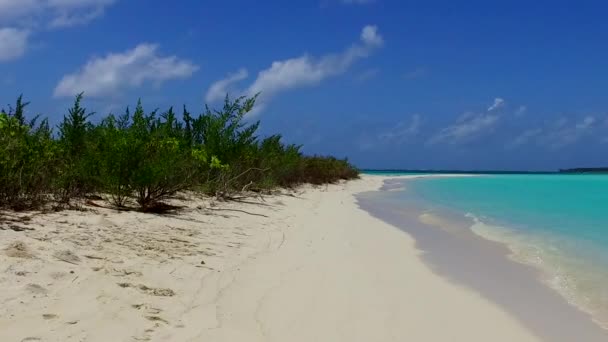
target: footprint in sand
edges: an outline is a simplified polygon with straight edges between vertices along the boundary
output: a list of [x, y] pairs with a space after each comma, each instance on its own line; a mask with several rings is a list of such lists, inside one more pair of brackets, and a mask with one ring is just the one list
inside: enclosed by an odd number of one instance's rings
[[144, 318], [154, 323], [154, 327], [146, 329], [142, 337], [132, 337], [138, 341], [146, 341], [150, 340], [149, 334], [154, 333], [156, 328], [161, 327], [161, 323], [168, 325], [170, 325], [169, 321], [159, 316], [162, 311], [161, 309], [148, 307], [147, 304], [133, 304], [132, 307], [138, 310], [146, 309], [143, 315]]
[[17, 241], [12, 243], [4, 249], [5, 254], [10, 257], [19, 258], [30, 259], [34, 257], [34, 255], [29, 251], [28, 247], [24, 243], [20, 241]]
[[154, 308], [155, 307], [150, 307], [146, 304], [142, 303], [143, 304], [136, 304], [130, 305], [134, 308], [138, 310], [140, 310], [144, 308], [146, 309], [146, 314], [149, 315], [157, 315], [162, 312], [162, 309]]
[[43, 287], [37, 284], [28, 284], [25, 288], [27, 291], [36, 294], [46, 294], [48, 291]]
[[59, 260], [68, 263], [76, 265], [78, 265], [81, 260], [78, 256], [71, 251], [69, 250], [66, 250], [62, 251], [58, 251], [53, 254], [54, 257]]
[[150, 295], [156, 296], [167, 297], [174, 296], [175, 292], [171, 289], [165, 288], [151, 288], [145, 285], [141, 284], [137, 285], [129, 283], [118, 283], [118, 287], [119, 286], [123, 288], [135, 288], [139, 290], [141, 292]]
[[97, 217], [94, 223], [99, 226], [106, 227], [115, 227], [116, 225], [116, 224], [102, 215], [102, 216]]
[[50, 277], [55, 280], [63, 279], [63, 278], [67, 277], [68, 273], [66, 272], [53, 272], [49, 274]]
[[112, 271], [115, 272], [111, 275], [116, 276], [122, 277], [125, 276], [130, 276], [132, 275], [136, 277], [140, 277], [143, 275], [142, 272], [137, 271], [133, 270], [123, 269], [119, 269], [113, 268]]
[[156, 322], [161, 322], [167, 324], [169, 324], [170, 323], [166, 320], [158, 316], [145, 316], [145, 318], [151, 321]]

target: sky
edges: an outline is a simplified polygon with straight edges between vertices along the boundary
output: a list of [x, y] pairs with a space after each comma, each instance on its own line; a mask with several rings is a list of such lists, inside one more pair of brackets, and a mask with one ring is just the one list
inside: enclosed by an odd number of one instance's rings
[[43, 115], [58, 124], [77, 93], [84, 92], [84, 104], [98, 119], [111, 112], [121, 113], [140, 98], [147, 110], [188, 107], [191, 112], [200, 113], [206, 105], [218, 107], [227, 93], [232, 97], [260, 94], [256, 108], [245, 119], [261, 122], [261, 135], [281, 133], [287, 142], [302, 144], [305, 153], [342, 156], [362, 168], [422, 169], [549, 170], [572, 167], [608, 166], [608, 21], [604, 19], [608, 4], [602, 1], [520, 1], [292, 0], [288, 1], [122, 0], [0, 0], [0, 106], [8, 107], [21, 93], [31, 103], [27, 113]]

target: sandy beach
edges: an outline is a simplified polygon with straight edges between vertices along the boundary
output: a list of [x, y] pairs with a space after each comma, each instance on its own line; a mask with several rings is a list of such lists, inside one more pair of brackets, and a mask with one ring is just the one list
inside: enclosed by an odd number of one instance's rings
[[0, 341], [405, 341], [536, 341], [540, 339], [501, 307], [468, 288], [444, 279], [425, 264], [413, 238], [404, 232], [372, 216], [358, 207], [355, 194], [380, 188], [384, 177], [364, 176], [361, 180], [316, 188], [306, 187], [292, 193], [252, 200], [247, 203], [214, 203], [208, 199], [184, 198], [175, 202], [186, 207], [173, 215], [156, 215], [86, 206], [80, 211], [12, 215], [0, 230]]

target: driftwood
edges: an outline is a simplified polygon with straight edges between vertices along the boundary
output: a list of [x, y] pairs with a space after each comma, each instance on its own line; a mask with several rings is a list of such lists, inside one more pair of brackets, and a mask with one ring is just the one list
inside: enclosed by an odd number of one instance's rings
[[241, 212], [250, 215], [254, 216], [258, 216], [267, 218], [268, 216], [263, 214], [253, 213], [243, 210], [238, 209], [220, 208], [207, 208], [208, 210], [219, 211], [228, 211]]
[[[238, 192], [231, 189], [231, 184], [238, 179], [242, 177], [248, 173], [252, 171], [256, 171], [265, 172], [271, 169], [269, 168], [262, 169], [260, 168], [250, 168], [233, 177], [223, 181], [222, 176], [219, 181], [220, 185], [220, 190], [217, 190], [215, 195], [217, 199], [229, 200], [233, 198], [231, 194]], [[242, 188], [241, 192], [247, 191], [250, 186], [254, 184], [251, 181]]]

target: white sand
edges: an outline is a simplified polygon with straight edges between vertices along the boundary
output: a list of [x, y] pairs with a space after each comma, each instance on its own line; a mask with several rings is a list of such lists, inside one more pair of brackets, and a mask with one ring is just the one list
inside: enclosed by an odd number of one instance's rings
[[371, 216], [357, 207], [353, 194], [378, 188], [383, 177], [366, 176], [361, 180], [339, 185], [301, 191], [296, 197], [282, 196], [267, 198], [264, 206], [252, 204], [221, 204], [215, 208], [244, 210], [268, 217], [249, 215], [238, 211], [206, 210], [210, 201], [188, 201], [190, 207], [176, 216], [161, 216], [96, 208], [83, 212], [69, 211], [35, 216], [28, 222], [13, 225], [35, 229], [26, 231], [0, 230], [0, 341], [369, 341], [535, 341], [535, 337], [499, 307], [470, 290], [451, 283], [433, 273], [419, 258], [413, 239], [403, 232]]

